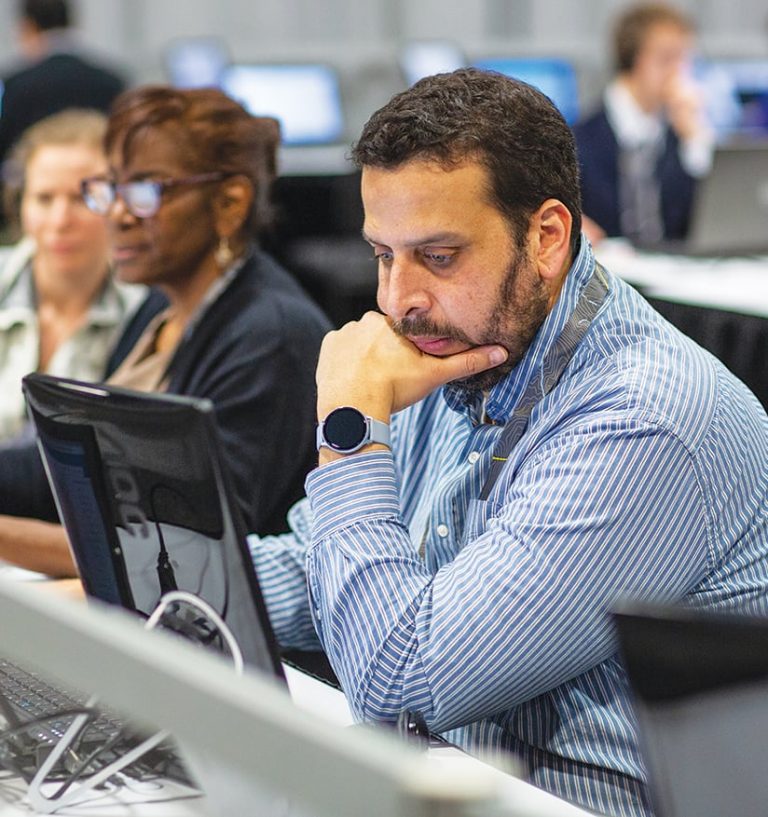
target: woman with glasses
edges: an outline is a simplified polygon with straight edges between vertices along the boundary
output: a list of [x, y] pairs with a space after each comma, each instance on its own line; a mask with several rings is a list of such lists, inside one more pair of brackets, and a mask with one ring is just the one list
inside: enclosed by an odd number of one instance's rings
[[25, 131], [6, 164], [6, 211], [25, 237], [16, 246], [4, 252], [0, 268], [0, 444], [7, 446], [23, 434], [26, 416], [20, 378], [33, 370], [88, 380], [102, 379], [109, 355], [126, 317], [144, 295], [144, 289], [116, 283], [109, 273], [107, 229], [104, 220], [90, 211], [84, 204], [80, 187], [82, 176], [104, 173], [106, 166], [103, 144], [107, 117], [91, 110], [68, 110], [44, 119]]
[[[279, 127], [274, 119], [254, 117], [219, 91], [211, 89], [179, 90], [153, 85], [126, 92], [115, 102], [106, 133], [106, 170], [84, 179], [81, 192], [88, 208], [106, 220], [114, 268], [120, 281], [157, 287], [167, 298], [169, 307], [154, 317], [109, 381], [130, 388], [205, 397], [212, 400], [234, 491], [249, 530], [273, 533], [284, 529], [287, 508], [302, 495], [304, 477], [315, 461], [314, 369], [321, 340], [330, 325], [293, 279], [257, 246], [256, 236], [268, 226], [270, 189], [275, 174]], [[0, 557], [52, 575], [72, 575], [74, 570], [61, 529], [0, 516]]]

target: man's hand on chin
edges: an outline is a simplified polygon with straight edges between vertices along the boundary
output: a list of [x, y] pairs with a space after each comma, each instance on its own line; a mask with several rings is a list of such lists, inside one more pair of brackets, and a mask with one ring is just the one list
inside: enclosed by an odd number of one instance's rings
[[368, 312], [358, 321], [351, 322], [326, 336], [322, 345], [316, 376], [318, 391], [318, 420], [322, 420], [330, 411], [341, 406], [351, 406], [376, 419], [389, 423], [392, 414], [422, 399], [439, 387], [451, 381], [469, 376], [497, 366], [506, 360], [507, 352], [502, 346], [481, 346], [443, 357], [432, 356], [421, 351], [408, 340], [392, 331], [390, 318], [376, 312]]

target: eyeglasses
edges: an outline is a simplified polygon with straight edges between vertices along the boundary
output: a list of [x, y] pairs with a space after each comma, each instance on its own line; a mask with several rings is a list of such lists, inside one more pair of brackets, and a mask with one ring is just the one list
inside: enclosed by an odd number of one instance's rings
[[164, 191], [175, 186], [200, 184], [224, 179], [227, 174], [223, 172], [210, 172], [182, 178], [174, 178], [159, 180], [144, 179], [122, 183], [116, 183], [104, 177], [92, 177], [81, 180], [81, 191], [84, 201], [89, 210], [98, 215], [107, 215], [119, 195], [128, 211], [137, 218], [148, 218], [154, 216], [160, 208]]

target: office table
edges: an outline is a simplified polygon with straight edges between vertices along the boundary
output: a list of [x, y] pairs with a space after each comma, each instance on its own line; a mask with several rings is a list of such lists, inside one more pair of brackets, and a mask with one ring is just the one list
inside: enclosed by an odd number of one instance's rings
[[642, 292], [653, 306], [672, 323], [719, 359], [752, 390], [764, 406], [768, 409], [768, 257], [754, 257], [710, 259], [634, 251], [624, 240], [606, 240], [596, 248], [596, 256], [607, 268]]

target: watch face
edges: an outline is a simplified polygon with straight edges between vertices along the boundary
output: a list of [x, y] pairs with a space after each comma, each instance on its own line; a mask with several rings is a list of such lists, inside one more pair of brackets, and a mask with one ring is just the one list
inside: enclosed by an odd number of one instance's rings
[[326, 444], [333, 449], [341, 451], [348, 451], [357, 447], [362, 443], [366, 436], [367, 428], [365, 418], [359, 410], [349, 407], [344, 407], [333, 410], [326, 418], [323, 427]]

